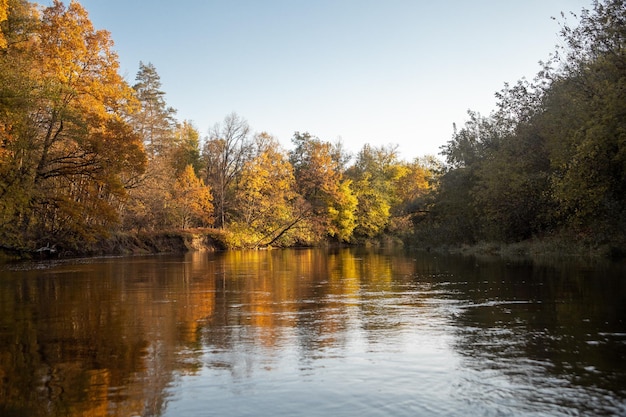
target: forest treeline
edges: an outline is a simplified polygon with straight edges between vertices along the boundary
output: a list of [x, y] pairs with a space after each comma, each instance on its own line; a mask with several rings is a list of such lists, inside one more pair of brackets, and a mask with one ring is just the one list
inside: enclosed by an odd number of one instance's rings
[[0, 246], [7, 251], [30, 251], [51, 245], [71, 252], [116, 233], [139, 233], [202, 228], [218, 231], [226, 247], [248, 247], [312, 245], [327, 241], [360, 243], [390, 236], [421, 245], [473, 243], [484, 241], [512, 242], [549, 236], [573, 236], [586, 242], [621, 244], [626, 236], [626, 177], [626, 60], [624, 48], [626, 16], [624, 1], [605, 0], [576, 16], [577, 26], [570, 27], [564, 14], [561, 25], [562, 43], [533, 81], [523, 80], [498, 92], [498, 107], [488, 118], [471, 111], [467, 123], [441, 148], [445, 163], [431, 156], [405, 162], [394, 147], [365, 145], [355, 156], [347, 153], [340, 142], [330, 142], [305, 132], [295, 132], [288, 150], [266, 132], [253, 132], [245, 119], [236, 113], [229, 114], [202, 137], [191, 121], [177, 121], [176, 110], [168, 106], [157, 70], [151, 63], [140, 63], [133, 85], [122, 78], [110, 33], [94, 29], [86, 10], [75, 0], [66, 5], [59, 1], [43, 8], [25, 0], [0, 0]]
[[58, 1], [43, 9], [26, 0], [0, 0], [1, 34], [0, 63], [0, 243], [5, 250], [31, 250], [56, 245], [55, 250], [76, 251], [113, 233], [198, 228], [217, 228], [227, 247], [258, 247], [272, 245], [312, 245], [328, 239], [343, 242], [374, 238], [384, 231], [410, 230], [409, 213], [413, 200], [427, 191], [431, 171], [418, 161], [409, 163], [401, 161], [394, 146], [376, 147], [365, 145], [352, 164], [340, 143], [329, 143], [307, 133], [294, 133], [292, 150], [286, 151], [269, 133], [253, 133], [245, 119], [235, 113], [229, 114], [203, 138], [190, 121], [177, 121], [176, 111], [167, 104], [155, 66], [141, 62], [133, 86], [119, 76], [119, 64], [109, 32], [94, 29], [86, 10], [75, 0], [66, 5]]
[[[446, 161], [446, 169], [438, 179], [429, 214], [419, 235], [421, 239], [439, 242], [474, 243], [482, 241], [511, 242], [533, 239], [554, 239], [588, 247], [606, 245], [623, 252], [626, 235], [626, 3], [622, 0], [594, 1], [592, 10], [585, 9], [579, 14], [562, 15], [560, 21], [560, 43], [533, 80], [524, 79], [513, 85], [506, 85], [497, 95], [497, 108], [487, 117], [469, 111], [469, 119], [461, 129], [454, 129], [453, 138], [441, 148]], [[576, 25], [568, 25], [568, 18], [576, 20]]]

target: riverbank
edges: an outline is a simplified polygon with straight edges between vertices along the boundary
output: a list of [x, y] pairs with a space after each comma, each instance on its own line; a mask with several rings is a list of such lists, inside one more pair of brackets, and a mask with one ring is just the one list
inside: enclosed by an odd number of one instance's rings
[[[166, 253], [185, 253], [191, 251], [218, 251], [238, 248], [233, 246], [227, 232], [217, 229], [199, 228], [197, 229], [176, 229], [161, 231], [116, 232], [105, 238], [90, 242], [83, 242], [79, 247], [67, 248], [53, 243], [34, 250], [7, 248], [0, 247], [0, 260], [47, 259], [114, 255], [140, 255]], [[480, 242], [473, 244], [464, 244], [430, 245], [423, 242], [408, 241], [404, 242], [398, 237], [385, 236], [379, 239], [357, 242], [356, 246], [372, 247], [377, 246], [404, 246], [430, 252], [480, 257], [495, 257], [507, 260], [520, 260], [537, 261], [543, 259], [568, 259], [621, 261], [626, 259], [626, 245], [615, 242], [594, 243], [574, 236], [556, 236], [539, 238], [513, 243], [489, 242]]]
[[480, 257], [497, 257], [507, 260], [526, 260], [535, 261], [546, 258], [573, 259], [619, 261], [626, 259], [626, 246], [618, 242], [605, 242], [601, 243], [591, 242], [572, 236], [559, 236], [533, 239], [513, 243], [491, 242], [479, 242], [474, 244], [444, 245], [425, 248], [429, 251]]
[[224, 232], [216, 229], [182, 229], [180, 230], [124, 232], [116, 232], [105, 238], [89, 242], [84, 242], [78, 247], [66, 247], [52, 242], [43, 247], [34, 250], [15, 248], [0, 248], [0, 260], [39, 259], [69, 258], [74, 257], [113, 255], [135, 255], [165, 253], [184, 253], [190, 251], [210, 251], [223, 250], [227, 248]]
[[95, 243], [89, 252], [99, 255], [107, 254], [122, 255], [129, 255], [159, 253], [182, 253], [190, 251], [213, 251], [226, 249], [223, 232], [215, 229], [184, 229], [180, 230], [160, 231], [155, 232], [117, 233], [106, 239]]

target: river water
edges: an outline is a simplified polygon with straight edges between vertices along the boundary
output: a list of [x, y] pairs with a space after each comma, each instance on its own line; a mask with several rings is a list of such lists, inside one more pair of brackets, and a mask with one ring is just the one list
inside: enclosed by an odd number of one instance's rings
[[585, 416], [626, 415], [626, 268], [616, 265], [586, 265], [577, 261], [530, 264], [409, 252], [353, 249], [251, 251], [95, 259], [8, 265], [0, 269], [0, 415], [5, 417], [72, 416], [358, 416]]

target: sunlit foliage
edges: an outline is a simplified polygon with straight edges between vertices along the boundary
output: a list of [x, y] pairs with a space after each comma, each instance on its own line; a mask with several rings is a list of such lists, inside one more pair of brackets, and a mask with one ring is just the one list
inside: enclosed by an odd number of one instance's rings
[[236, 211], [233, 221], [230, 226], [230, 230], [237, 230], [240, 238], [237, 246], [257, 247], [275, 243], [284, 229], [293, 223], [297, 215], [294, 209], [293, 203], [296, 198], [295, 187], [295, 180], [292, 167], [285, 152], [274, 138], [266, 133], [259, 133], [254, 140], [254, 149], [252, 157], [245, 162], [236, 187]]
[[174, 224], [183, 229], [190, 227], [205, 227], [213, 224], [213, 206], [211, 202], [213, 198], [209, 189], [202, 180], [197, 177], [192, 166], [189, 164], [177, 179], [174, 185], [171, 198], [172, 212], [174, 216]]
[[78, 250], [82, 242], [98, 240], [112, 231], [150, 231], [215, 225], [224, 230], [232, 247], [262, 247], [276, 245], [309, 245], [327, 241], [354, 242], [363, 237], [374, 238], [401, 228], [407, 230], [405, 221], [422, 199], [430, 171], [419, 164], [400, 161], [395, 148], [364, 148], [353, 166], [340, 141], [334, 144], [305, 133], [294, 133], [292, 151], [283, 150], [276, 139], [265, 133], [253, 134], [246, 120], [234, 112], [228, 115], [203, 138], [190, 121], [177, 122], [174, 109], [168, 105], [155, 65], [141, 62], [132, 89], [119, 74], [119, 66], [109, 32], [94, 29], [86, 10], [75, 0], [66, 5], [58, 0], [43, 9], [25, 0], [0, 0], [0, 227], [3, 249], [31, 250], [50, 243], [66, 250]]
[[0, 208], [3, 240], [17, 246], [62, 240], [69, 244], [91, 239], [106, 232], [108, 225], [117, 220], [116, 205], [125, 195], [123, 177], [142, 171], [145, 166], [142, 144], [125, 120], [134, 102], [132, 90], [118, 73], [117, 57], [111, 49], [112, 43], [108, 32], [95, 30], [87, 16], [87, 12], [75, 1], [67, 7], [57, 0], [39, 14], [26, 2], [10, 0], [6, 24], [2, 30], [8, 45], [0, 58], [2, 69], [2, 110], [0, 114], [2, 138], [2, 171], [11, 173], [0, 180], [3, 203]]

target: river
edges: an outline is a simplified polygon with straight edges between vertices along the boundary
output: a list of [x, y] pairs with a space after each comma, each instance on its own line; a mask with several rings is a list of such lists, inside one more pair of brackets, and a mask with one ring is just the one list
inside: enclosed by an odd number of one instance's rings
[[348, 248], [257, 251], [204, 252], [143, 257], [118, 257], [4, 265], [0, 270], [0, 415], [6, 417], [73, 416], [290, 416], [591, 416], [626, 415], [626, 268], [613, 264], [585, 264], [576, 260], [536, 264], [411, 252]]

